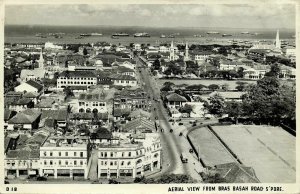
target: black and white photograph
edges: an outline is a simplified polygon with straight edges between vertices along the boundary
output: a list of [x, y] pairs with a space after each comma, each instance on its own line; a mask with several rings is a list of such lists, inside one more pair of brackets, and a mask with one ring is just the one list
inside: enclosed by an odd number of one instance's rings
[[[224, 3], [217, 1], [209, 4], [204, 2], [159, 2], [111, 3], [107, 1], [50, 3], [3, 1], [3, 45], [1, 57], [3, 74], [3, 129], [3, 184], [10, 192], [17, 191], [9, 185], [47, 184], [73, 184], [68, 187], [95, 184], [100, 188], [106, 184], [130, 185], [153, 184], [172, 184], [181, 186], [166, 189], [162, 192], [188, 192], [185, 184], [197, 185], [203, 191], [219, 191], [220, 187], [205, 187], [205, 185], [248, 184], [296, 184], [296, 71], [297, 1], [267, 1], [255, 4], [247, 1]], [[237, 191], [243, 191], [240, 186]]]

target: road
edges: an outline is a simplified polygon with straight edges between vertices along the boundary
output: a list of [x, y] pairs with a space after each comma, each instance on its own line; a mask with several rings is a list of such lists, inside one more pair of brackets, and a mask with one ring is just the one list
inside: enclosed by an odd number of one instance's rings
[[[138, 78], [144, 87], [145, 91], [149, 94], [152, 101], [152, 107], [153, 119], [157, 118], [159, 120], [160, 126], [165, 131], [163, 132], [159, 131], [161, 139], [162, 149], [162, 171], [159, 173], [149, 177], [155, 177], [164, 174], [172, 173], [177, 174], [188, 174], [198, 181], [202, 179], [195, 170], [195, 166], [198, 165], [196, 157], [189, 153], [188, 153], [190, 146], [186, 138], [179, 136], [178, 125], [177, 127], [172, 125], [168, 122], [168, 114], [164, 108], [163, 103], [160, 99], [160, 90], [157, 85], [156, 80], [150, 74], [148, 68], [139, 68], [137, 72], [138, 72]], [[190, 162], [186, 163], [181, 163], [180, 154], [183, 152], [187, 153], [191, 156], [189, 158]], [[143, 66], [141, 62], [137, 58], [136, 60], [139, 67]], [[173, 129], [173, 133], [170, 132], [171, 127]]]

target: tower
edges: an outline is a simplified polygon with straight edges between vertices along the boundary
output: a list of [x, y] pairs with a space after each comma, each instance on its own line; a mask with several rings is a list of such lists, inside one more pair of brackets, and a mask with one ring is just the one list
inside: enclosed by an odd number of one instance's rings
[[40, 57], [38, 61], [39, 64], [39, 68], [44, 68], [44, 61], [42, 49], [41, 48]]
[[277, 49], [281, 49], [281, 43], [279, 37], [279, 30], [277, 30], [276, 38], [275, 42], [275, 46]]
[[171, 42], [170, 53], [170, 61], [174, 61], [175, 59], [175, 51], [173, 41]]
[[186, 42], [185, 53], [184, 59], [185, 61], [189, 60], [189, 54], [188, 51], [189, 53], [188, 42]]

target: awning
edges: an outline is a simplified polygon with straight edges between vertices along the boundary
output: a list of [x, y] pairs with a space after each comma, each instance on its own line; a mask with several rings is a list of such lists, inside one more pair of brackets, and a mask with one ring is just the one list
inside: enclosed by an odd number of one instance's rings
[[72, 169], [73, 173], [84, 173], [84, 169], [73, 169], [73, 171]]
[[46, 169], [45, 168], [44, 173], [50, 174], [54, 174], [54, 170], [52, 169], [53, 170]]
[[36, 175], [37, 174], [35, 170], [30, 170], [28, 174], [31, 175]]

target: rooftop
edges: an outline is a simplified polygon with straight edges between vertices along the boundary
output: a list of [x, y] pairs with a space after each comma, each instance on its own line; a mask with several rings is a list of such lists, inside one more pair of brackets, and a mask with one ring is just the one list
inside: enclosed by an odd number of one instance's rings
[[96, 74], [94, 72], [90, 71], [62, 71], [64, 72], [60, 73], [59, 77], [96, 77]]
[[32, 124], [41, 114], [41, 112], [36, 110], [30, 109], [28, 109], [24, 111], [18, 113], [7, 122], [10, 124]]
[[168, 101], [183, 102], [187, 102], [188, 101], [185, 97], [180, 95], [176, 93], [171, 93], [173, 94], [170, 94], [167, 96], [166, 97]]

